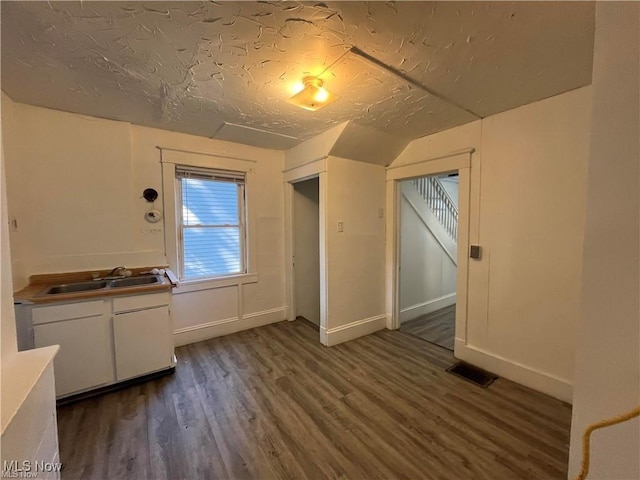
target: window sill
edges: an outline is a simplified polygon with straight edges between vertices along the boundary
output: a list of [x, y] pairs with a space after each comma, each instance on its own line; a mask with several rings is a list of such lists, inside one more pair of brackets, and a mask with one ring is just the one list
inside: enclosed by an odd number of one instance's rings
[[198, 291], [222, 288], [241, 285], [243, 284], [258, 283], [258, 273], [248, 273], [246, 274], [236, 275], [213, 279], [193, 280], [180, 282], [179, 287], [172, 292], [176, 295]]

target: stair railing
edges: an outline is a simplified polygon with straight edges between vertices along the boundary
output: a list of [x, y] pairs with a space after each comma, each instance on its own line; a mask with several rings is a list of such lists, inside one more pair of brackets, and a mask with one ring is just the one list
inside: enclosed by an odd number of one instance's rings
[[423, 177], [413, 180], [412, 182], [428, 206], [438, 219], [443, 227], [452, 238], [457, 241], [458, 225], [458, 210], [455, 204], [446, 191], [440, 180], [436, 177]]

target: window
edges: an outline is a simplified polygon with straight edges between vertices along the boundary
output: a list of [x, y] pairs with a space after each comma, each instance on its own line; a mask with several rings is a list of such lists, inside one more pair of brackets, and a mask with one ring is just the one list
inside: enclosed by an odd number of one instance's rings
[[245, 183], [245, 173], [204, 169], [190, 167], [176, 166], [177, 189], [176, 194], [178, 211], [180, 276], [182, 280], [191, 280], [222, 277], [246, 272]]

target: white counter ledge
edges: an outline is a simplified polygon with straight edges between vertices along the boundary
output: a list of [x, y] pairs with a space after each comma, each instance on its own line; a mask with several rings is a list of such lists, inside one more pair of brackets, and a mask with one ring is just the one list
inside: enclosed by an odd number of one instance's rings
[[1, 403], [2, 407], [1, 416], [1, 432], [3, 436], [8, 427], [47, 368], [52, 362], [59, 349], [58, 345], [19, 352], [4, 360], [1, 367]]

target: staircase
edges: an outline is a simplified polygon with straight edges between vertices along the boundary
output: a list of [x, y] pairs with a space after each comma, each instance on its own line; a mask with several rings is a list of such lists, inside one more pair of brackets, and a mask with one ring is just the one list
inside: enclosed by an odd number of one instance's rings
[[458, 210], [455, 204], [440, 181], [437, 177], [424, 177], [412, 180], [412, 183], [429, 208], [433, 213], [449, 236], [457, 243], [458, 223]]

